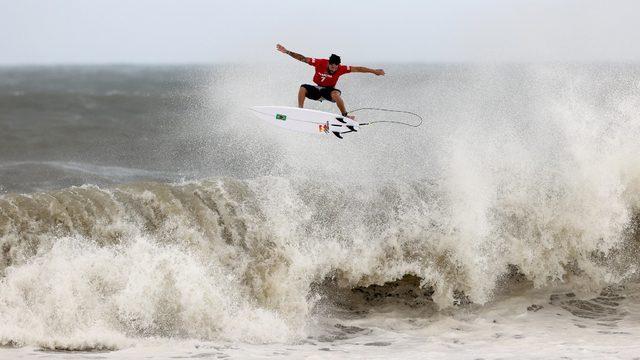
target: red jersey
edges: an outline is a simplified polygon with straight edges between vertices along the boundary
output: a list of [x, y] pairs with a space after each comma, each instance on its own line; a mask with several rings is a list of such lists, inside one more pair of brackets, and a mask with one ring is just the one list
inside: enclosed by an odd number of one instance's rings
[[351, 66], [339, 65], [338, 69], [332, 74], [328, 74], [329, 59], [323, 59], [309, 58], [308, 64], [315, 67], [315, 74], [313, 80], [318, 86], [327, 87], [335, 87], [339, 77], [344, 74], [351, 72]]

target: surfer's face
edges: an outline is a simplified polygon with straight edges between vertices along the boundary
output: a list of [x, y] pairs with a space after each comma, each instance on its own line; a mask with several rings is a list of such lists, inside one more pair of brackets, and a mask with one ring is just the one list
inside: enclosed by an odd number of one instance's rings
[[338, 69], [339, 65], [337, 64], [331, 64], [331, 62], [328, 66], [328, 71], [332, 73], [336, 71]]

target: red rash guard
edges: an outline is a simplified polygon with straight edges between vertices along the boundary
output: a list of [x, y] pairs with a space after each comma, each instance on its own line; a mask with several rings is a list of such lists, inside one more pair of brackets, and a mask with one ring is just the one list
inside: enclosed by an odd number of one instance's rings
[[339, 77], [344, 74], [351, 72], [351, 66], [339, 65], [338, 69], [332, 74], [328, 74], [329, 59], [323, 59], [309, 58], [308, 64], [315, 67], [315, 74], [313, 80], [318, 86], [325, 87], [335, 87]]

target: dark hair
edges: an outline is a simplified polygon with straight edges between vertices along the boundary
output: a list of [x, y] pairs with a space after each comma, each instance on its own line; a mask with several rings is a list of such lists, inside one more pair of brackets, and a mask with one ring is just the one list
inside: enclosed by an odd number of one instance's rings
[[341, 59], [338, 55], [332, 54], [331, 55], [329, 59], [329, 64], [334, 64], [339, 65], [341, 63]]

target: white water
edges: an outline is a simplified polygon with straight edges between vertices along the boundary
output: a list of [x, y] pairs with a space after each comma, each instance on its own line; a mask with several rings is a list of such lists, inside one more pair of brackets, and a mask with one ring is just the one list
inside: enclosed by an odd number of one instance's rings
[[[515, 357], [630, 358], [639, 351], [632, 340], [638, 336], [638, 262], [637, 209], [640, 197], [639, 89], [591, 70], [575, 71], [532, 67], [521, 76], [498, 70], [435, 73], [426, 88], [414, 85], [410, 96], [426, 96], [422, 107], [432, 121], [416, 134], [382, 127], [348, 141], [330, 142], [284, 135], [279, 130], [252, 124], [238, 141], [238, 151], [261, 151], [261, 141], [276, 143], [279, 162], [272, 174], [245, 179], [219, 178], [177, 184], [139, 183], [103, 188], [89, 185], [42, 193], [0, 196], [0, 240], [3, 275], [0, 285], [0, 344], [8, 346], [0, 355], [8, 358], [29, 356], [51, 350], [110, 351], [99, 356], [118, 358], [224, 355], [242, 358], [281, 357], [449, 357], [476, 358]], [[227, 93], [213, 95], [214, 103], [245, 89], [242, 81], [228, 80]], [[215, 126], [215, 136], [233, 136], [230, 116]], [[50, 357], [90, 357], [98, 354], [45, 352]], [[246, 104], [229, 102], [228, 112]], [[533, 304], [544, 306], [538, 311], [526, 311]]]

